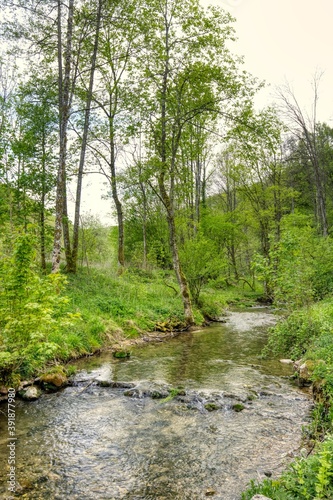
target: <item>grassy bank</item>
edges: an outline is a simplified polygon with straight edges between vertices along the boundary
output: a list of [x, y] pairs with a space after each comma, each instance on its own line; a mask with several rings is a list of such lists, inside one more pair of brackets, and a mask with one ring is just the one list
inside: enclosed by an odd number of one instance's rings
[[[2, 290], [3, 301], [0, 310], [0, 328], [2, 332], [0, 350], [0, 385], [11, 385], [18, 386], [21, 380], [34, 376], [55, 365], [111, 346], [116, 340], [135, 337], [145, 332], [157, 329], [180, 328], [184, 320], [182, 303], [173, 273], [164, 271], [145, 271], [138, 269], [127, 269], [120, 277], [107, 269], [88, 268], [81, 269], [76, 275], [60, 276], [55, 275], [41, 276], [31, 267], [24, 276], [17, 272], [11, 260], [3, 271], [6, 278], [6, 285]], [[256, 295], [236, 287], [222, 289], [210, 286], [206, 286], [201, 295], [199, 304], [194, 308], [195, 321], [197, 325], [203, 324], [205, 319], [220, 316], [229, 303], [248, 304], [254, 301]], [[25, 250], [21, 247], [20, 254]]]
[[[106, 270], [90, 269], [83, 269], [77, 275], [68, 277], [69, 281], [67, 293], [71, 300], [72, 312], [79, 311], [85, 322], [94, 323], [103, 323], [106, 332], [120, 331], [127, 336], [136, 336], [142, 332], [155, 330], [157, 324], [165, 323], [170, 319], [180, 323], [184, 320], [182, 303], [177, 284], [173, 272], [159, 271], [145, 271], [134, 268], [129, 268], [120, 277]], [[225, 308], [231, 303], [239, 304], [239, 306], [253, 304], [258, 294], [244, 291], [241, 287], [232, 287], [218, 288], [211, 286], [206, 286], [201, 293], [199, 303], [194, 306], [194, 317], [197, 325], [203, 324], [206, 319], [220, 316]]]
[[303, 377], [313, 384], [313, 391], [315, 402], [311, 423], [304, 431], [305, 442], [309, 448], [308, 456], [298, 458], [278, 480], [268, 479], [259, 484], [253, 481], [250, 488], [242, 496], [242, 500], [250, 500], [254, 494], [262, 494], [274, 500], [298, 500], [333, 499], [333, 347], [333, 299], [326, 300], [294, 312], [287, 318], [279, 323], [272, 331], [266, 351], [278, 355], [289, 356], [295, 360], [301, 359], [303, 369], [299, 376]]

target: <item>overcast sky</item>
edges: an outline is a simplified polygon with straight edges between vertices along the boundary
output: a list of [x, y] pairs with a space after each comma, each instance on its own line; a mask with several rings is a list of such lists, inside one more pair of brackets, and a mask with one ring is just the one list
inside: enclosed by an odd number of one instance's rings
[[234, 46], [235, 52], [245, 57], [245, 68], [255, 76], [271, 84], [270, 88], [262, 92], [258, 102], [262, 107], [269, 103], [275, 85], [282, 85], [287, 79], [293, 87], [300, 104], [310, 110], [313, 94], [311, 87], [311, 80], [316, 71], [324, 71], [319, 88], [318, 120], [327, 122], [333, 126], [333, 44], [333, 0], [201, 0], [203, 5], [213, 4], [218, 5], [227, 10], [236, 18], [235, 28], [238, 39]]

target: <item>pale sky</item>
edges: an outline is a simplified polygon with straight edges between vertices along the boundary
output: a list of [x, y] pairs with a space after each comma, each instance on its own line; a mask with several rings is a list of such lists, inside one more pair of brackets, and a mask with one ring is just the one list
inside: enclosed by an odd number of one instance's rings
[[[285, 84], [286, 80], [291, 84], [300, 104], [310, 113], [313, 100], [311, 81], [314, 74], [319, 71], [324, 72], [319, 87], [318, 120], [327, 122], [333, 128], [333, 0], [201, 0], [203, 5], [213, 4], [218, 5], [227, 10], [236, 18], [235, 28], [238, 39], [231, 48], [233, 52], [244, 56], [245, 60], [244, 68], [256, 77], [269, 83], [270, 87], [261, 91], [255, 101], [260, 109], [268, 105], [273, 101], [274, 86]], [[89, 178], [90, 187], [86, 187], [83, 193], [83, 211], [99, 212], [102, 222], [110, 221], [110, 208], [113, 202], [100, 200], [100, 183], [102, 179], [97, 179]]]
[[293, 87], [300, 104], [310, 111], [313, 94], [311, 87], [311, 80], [316, 71], [324, 72], [319, 88], [318, 115], [318, 121], [325, 121], [333, 127], [333, 59], [332, 55], [333, 47], [333, 0], [201, 0], [203, 5], [211, 4], [218, 5], [227, 10], [236, 18], [235, 28], [238, 39], [233, 45], [234, 52], [244, 56], [246, 69], [255, 76], [264, 80], [271, 85], [269, 89], [263, 91], [257, 101], [261, 108], [270, 103], [275, 86], [283, 84], [287, 80]]

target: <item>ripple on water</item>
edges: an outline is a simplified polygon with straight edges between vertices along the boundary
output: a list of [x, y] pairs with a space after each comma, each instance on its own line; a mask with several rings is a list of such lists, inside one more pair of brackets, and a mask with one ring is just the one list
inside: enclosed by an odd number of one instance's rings
[[[207, 490], [215, 491], [213, 499], [236, 500], [251, 478], [261, 476], [268, 471], [277, 474], [299, 446], [301, 427], [307, 420], [310, 402], [307, 396], [281, 375], [290, 374], [290, 367], [283, 366], [273, 360], [264, 361], [258, 356], [266, 338], [265, 327], [275, 321], [275, 317], [260, 310], [255, 312], [231, 313], [228, 324], [215, 326], [193, 334], [186, 334], [165, 344], [141, 349], [133, 349], [131, 360], [119, 361], [104, 356], [96, 366], [96, 359], [86, 363], [86, 371], [79, 374], [78, 380], [86, 380], [77, 387], [69, 387], [60, 393], [47, 395], [33, 403], [17, 402], [17, 431], [19, 438], [17, 446], [17, 478], [21, 488], [18, 492], [27, 499], [95, 499], [204, 499]], [[124, 389], [98, 386], [90, 383], [91, 379], [110, 380], [141, 382], [147, 385], [157, 382], [176, 386], [180, 383], [186, 387], [186, 395], [167, 401], [124, 396]], [[5, 471], [7, 457], [6, 444], [1, 442], [0, 470]], [[213, 412], [205, 409], [206, 402], [215, 403], [217, 409]], [[237, 413], [232, 409], [240, 401], [245, 408]], [[2, 480], [2, 493], [6, 488], [4, 474]], [[0, 423], [5, 430], [4, 417]]]

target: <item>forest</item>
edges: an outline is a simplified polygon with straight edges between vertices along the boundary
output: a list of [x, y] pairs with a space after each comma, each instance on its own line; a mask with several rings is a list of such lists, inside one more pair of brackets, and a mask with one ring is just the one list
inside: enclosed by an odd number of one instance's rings
[[[296, 480], [287, 475], [280, 483], [269, 480], [252, 490], [277, 498], [332, 498], [333, 441], [324, 437], [333, 423], [333, 238], [333, 127], [317, 120], [316, 108], [320, 93], [320, 74], [313, 75], [312, 111], [307, 113], [290, 84], [276, 90], [276, 104], [258, 111], [253, 100], [264, 84], [243, 69], [243, 59], [233, 54], [234, 18], [219, 7], [203, 8], [198, 0], [65, 0], [1, 0], [1, 39], [3, 48], [0, 63], [0, 374], [1, 385], [19, 387], [21, 382], [76, 358], [111, 347], [118, 337], [134, 338], [145, 332], [185, 330], [218, 319], [229, 304], [244, 307], [258, 301], [281, 310], [282, 319], [271, 332], [265, 353], [308, 361], [312, 382], [321, 388], [309, 437], [324, 441], [311, 463], [295, 468]], [[82, 213], [82, 198], [90, 183], [102, 177], [113, 212], [107, 224], [105, 214]], [[295, 485], [303, 472], [309, 482], [305, 489]]]

